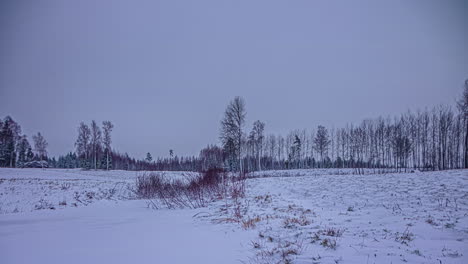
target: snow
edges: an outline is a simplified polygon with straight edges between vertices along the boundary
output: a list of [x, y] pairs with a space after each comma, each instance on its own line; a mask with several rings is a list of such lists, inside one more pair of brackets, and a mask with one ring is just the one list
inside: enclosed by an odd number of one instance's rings
[[[328, 175], [311, 171], [308, 176], [260, 178], [250, 180], [248, 189], [250, 193], [247, 203], [251, 217], [258, 216], [262, 219], [256, 227], [263, 237], [270, 237], [277, 241], [299, 244], [302, 254], [290, 257], [298, 263], [309, 263], [312, 259], [319, 263], [453, 263], [468, 263], [468, 170], [453, 171], [399, 174], [359, 175]], [[255, 251], [261, 255], [279, 245], [259, 237], [257, 243], [263, 246]], [[285, 219], [294, 217], [300, 220], [302, 216], [311, 223], [306, 225], [295, 224], [285, 227]], [[323, 236], [324, 230], [330, 228], [343, 231], [342, 237]], [[325, 238], [337, 241], [336, 250], [320, 245]], [[269, 258], [258, 258], [257, 263], [269, 263]], [[313, 239], [315, 234], [319, 234], [320, 239]], [[409, 240], [403, 235], [409, 234]], [[256, 195], [264, 198], [255, 199]]]
[[[373, 174], [368, 170], [365, 175], [354, 175], [333, 169], [257, 172], [257, 178], [247, 179], [247, 196], [236, 203], [231, 200], [227, 209], [225, 201], [215, 201], [205, 208], [173, 210], [155, 210], [148, 208], [146, 201], [136, 199], [132, 190], [137, 173], [124, 171], [95, 171], [40, 169], [0, 169], [0, 263], [219, 263], [336, 263], [468, 263], [468, 170], [433, 172]], [[165, 175], [171, 179], [194, 177], [196, 173], [170, 172]], [[241, 219], [233, 217], [236, 208], [240, 208]], [[66, 199], [66, 205], [58, 204]]]
[[[135, 195], [133, 190], [135, 182], [137, 176], [149, 173], [145, 172], [123, 171], [119, 170], [111, 171], [87, 171], [79, 169], [18, 169], [2, 168], [0, 171], [0, 214], [17, 212], [32, 211], [38, 209], [43, 209], [52, 208], [58, 209], [71, 206], [78, 207], [102, 200], [106, 200], [119, 201], [133, 199]], [[158, 172], [164, 174], [168, 179], [177, 180], [185, 180], [189, 178], [198, 176], [200, 174], [193, 172]]]
[[[357, 170], [349, 168], [326, 168], [322, 169], [300, 169], [282, 170], [278, 170], [258, 171], [249, 173], [249, 177], [255, 178], [268, 177], [288, 177], [309, 176], [332, 175], [352, 175], [357, 174]], [[363, 168], [359, 169], [365, 173], [363, 174], [374, 174], [391, 173], [396, 171], [393, 169], [382, 169], [378, 168], [374, 169]]]
[[231, 231], [205, 223], [194, 222], [192, 217], [196, 212], [189, 210], [170, 211], [166, 210], [155, 211], [147, 209], [144, 201], [130, 201], [117, 205], [113, 203], [109, 204], [105, 202], [71, 210], [29, 212], [22, 214], [11, 214], [0, 217], [0, 244], [1, 264], [16, 263], [173, 263], [237, 263], [247, 253], [240, 242], [246, 239], [247, 233]]

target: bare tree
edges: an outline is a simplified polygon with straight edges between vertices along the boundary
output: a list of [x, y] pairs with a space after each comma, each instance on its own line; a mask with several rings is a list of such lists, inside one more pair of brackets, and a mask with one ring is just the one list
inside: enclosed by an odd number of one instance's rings
[[224, 117], [221, 122], [220, 139], [223, 145], [224, 149], [228, 149], [234, 156], [238, 161], [238, 165], [237, 169], [241, 172], [243, 172], [242, 157], [242, 152], [243, 140], [244, 134], [243, 129], [245, 125], [246, 110], [245, 109], [245, 102], [243, 98], [237, 96], [230, 102], [225, 111]]
[[323, 126], [318, 126], [318, 128], [316, 136], [314, 139], [314, 146], [315, 150], [319, 153], [321, 158], [321, 162], [323, 163], [323, 156], [327, 154], [328, 149], [330, 142], [327, 129]]
[[261, 159], [264, 136], [264, 133], [265, 123], [262, 122], [258, 120], [254, 122], [252, 130], [249, 137], [251, 138], [253, 144], [255, 155], [257, 162], [257, 169], [261, 171]]
[[76, 151], [78, 155], [81, 159], [84, 158], [85, 163], [88, 163], [89, 160], [88, 160], [90, 152], [90, 145], [91, 131], [89, 127], [89, 126], [82, 122], [81, 122], [79, 127], [78, 128], [78, 137], [75, 143]]
[[111, 137], [111, 133], [114, 126], [113, 125], [110, 121], [105, 121], [102, 123], [103, 131], [103, 139], [104, 149], [106, 157], [106, 170], [109, 170], [110, 157], [111, 147], [111, 141], [112, 143]]
[[35, 150], [37, 154], [41, 161], [47, 157], [47, 148], [48, 144], [44, 137], [42, 136], [40, 132], [38, 132], [37, 135], [33, 135], [32, 139], [33, 138]]
[[200, 151], [199, 158], [200, 158], [201, 166], [202, 171], [206, 171], [210, 169], [217, 169], [221, 168], [223, 161], [223, 149], [217, 146], [208, 146], [206, 147]]
[[462, 96], [458, 102], [457, 106], [463, 118], [464, 128], [465, 133], [464, 138], [464, 151], [463, 149], [464, 155], [464, 168], [468, 168], [468, 78], [465, 82], [464, 90]]
[[91, 138], [90, 142], [93, 155], [93, 161], [94, 169], [97, 169], [97, 166], [98, 154], [101, 148], [102, 138], [102, 134], [100, 129], [96, 122], [93, 120], [91, 123]]

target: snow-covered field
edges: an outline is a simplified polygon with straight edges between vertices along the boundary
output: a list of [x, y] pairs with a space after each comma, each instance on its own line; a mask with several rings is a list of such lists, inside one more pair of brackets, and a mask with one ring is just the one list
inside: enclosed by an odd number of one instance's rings
[[[249, 177], [253, 178], [272, 177], [286, 177], [309, 176], [313, 176], [336, 175], [349, 175], [358, 174], [357, 169], [345, 168], [326, 168], [322, 169], [302, 169], [280, 170], [258, 171], [249, 173]], [[394, 173], [396, 169], [388, 169], [374, 168], [376, 169], [360, 168], [361, 174], [373, 174]]]
[[268, 256], [276, 248], [289, 244], [301, 254], [296, 256], [293, 252], [290, 257], [300, 263], [468, 263], [468, 171], [457, 171], [402, 174], [360, 175], [337, 175], [267, 178], [252, 179], [249, 183], [250, 197], [257, 195], [257, 199], [251, 198], [249, 213], [262, 219], [256, 226], [261, 235], [255, 240], [259, 247], [256, 252], [265, 263], [272, 263]]
[[[149, 172], [119, 171], [86, 171], [78, 169], [16, 169], [2, 168], [0, 171], [0, 214], [19, 212], [25, 212], [43, 209], [58, 209], [68, 207], [78, 207], [102, 200], [117, 201], [135, 199], [134, 186], [137, 175], [141, 175]], [[168, 179], [175, 179], [184, 180], [198, 175], [198, 173], [190, 172], [163, 172]]]
[[[399, 174], [336, 175], [335, 171], [303, 170], [299, 173], [260, 172], [261, 178], [247, 179], [247, 195], [237, 205], [230, 201], [228, 210], [225, 201], [212, 202], [207, 208], [170, 210], [165, 209], [157, 210], [149, 209], [146, 201], [136, 199], [133, 191], [136, 173], [121, 171], [105, 172], [101, 171], [22, 169], [0, 169], [0, 263], [289, 263], [468, 263], [468, 170]], [[188, 178], [196, 173], [166, 173], [169, 178]], [[241, 212], [241, 221], [234, 221], [232, 215], [236, 208]]]

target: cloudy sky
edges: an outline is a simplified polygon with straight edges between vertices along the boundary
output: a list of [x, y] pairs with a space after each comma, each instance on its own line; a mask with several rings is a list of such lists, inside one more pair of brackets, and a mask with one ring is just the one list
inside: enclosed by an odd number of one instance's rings
[[464, 80], [468, 75], [468, 1], [271, 1], [93, 1], [7, 1], [0, 2], [0, 116], [10, 115], [22, 125], [23, 132], [29, 135], [40, 130], [49, 142], [49, 154], [58, 155], [73, 150], [79, 122], [111, 120], [114, 124], [114, 148], [140, 158], [148, 151], [155, 156], [167, 156], [170, 148], [180, 155], [195, 154], [208, 143], [218, 143], [219, 122], [227, 103], [236, 95], [244, 96], [247, 104], [249, 129], [254, 120], [265, 120], [267, 132], [284, 133], [291, 129], [315, 127], [320, 124], [337, 127], [366, 118], [398, 114], [407, 110], [429, 107], [439, 104], [451, 104], [461, 92]]

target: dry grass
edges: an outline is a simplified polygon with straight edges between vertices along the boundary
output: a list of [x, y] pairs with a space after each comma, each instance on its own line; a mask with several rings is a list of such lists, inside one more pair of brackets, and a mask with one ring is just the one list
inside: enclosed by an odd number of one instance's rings
[[342, 236], [342, 235], [344, 231], [345, 230], [331, 227], [329, 228], [323, 229], [316, 232], [312, 235], [311, 239], [311, 243], [315, 243], [319, 242], [320, 245], [326, 248], [334, 250], [337, 248], [337, 238]]
[[343, 229], [336, 228], [330, 227], [319, 231], [318, 232], [318, 233], [326, 236], [335, 237], [341, 237], [344, 231]]
[[326, 248], [328, 248], [334, 250], [337, 248], [337, 242], [335, 238], [326, 238], [322, 240], [320, 244], [321, 245]]
[[414, 234], [410, 232], [408, 228], [406, 228], [406, 230], [402, 233], [397, 232], [396, 234], [395, 241], [399, 242], [406, 245], [409, 245], [409, 241], [410, 243], [413, 239], [414, 241]]
[[241, 220], [241, 224], [244, 229], [250, 229], [255, 228], [257, 223], [261, 221], [261, 218], [258, 216], [251, 218], [250, 217], [245, 220]]
[[299, 217], [294, 217], [286, 218], [283, 223], [283, 227], [286, 228], [292, 228], [298, 225], [301, 226], [306, 226], [310, 224], [312, 222], [308, 218], [303, 215]]
[[228, 175], [223, 169], [211, 169], [200, 174], [200, 177], [196, 177], [186, 182], [179, 180], [168, 180], [163, 173], [156, 172], [149, 174], [139, 176], [136, 180], [136, 191], [137, 197], [147, 199], [157, 199], [159, 203], [153, 202], [152, 207], [157, 209], [162, 206], [170, 209], [179, 208], [194, 208], [205, 207], [209, 202], [229, 197], [235, 204], [239, 204], [238, 200], [245, 196], [245, 177], [228, 177]]

